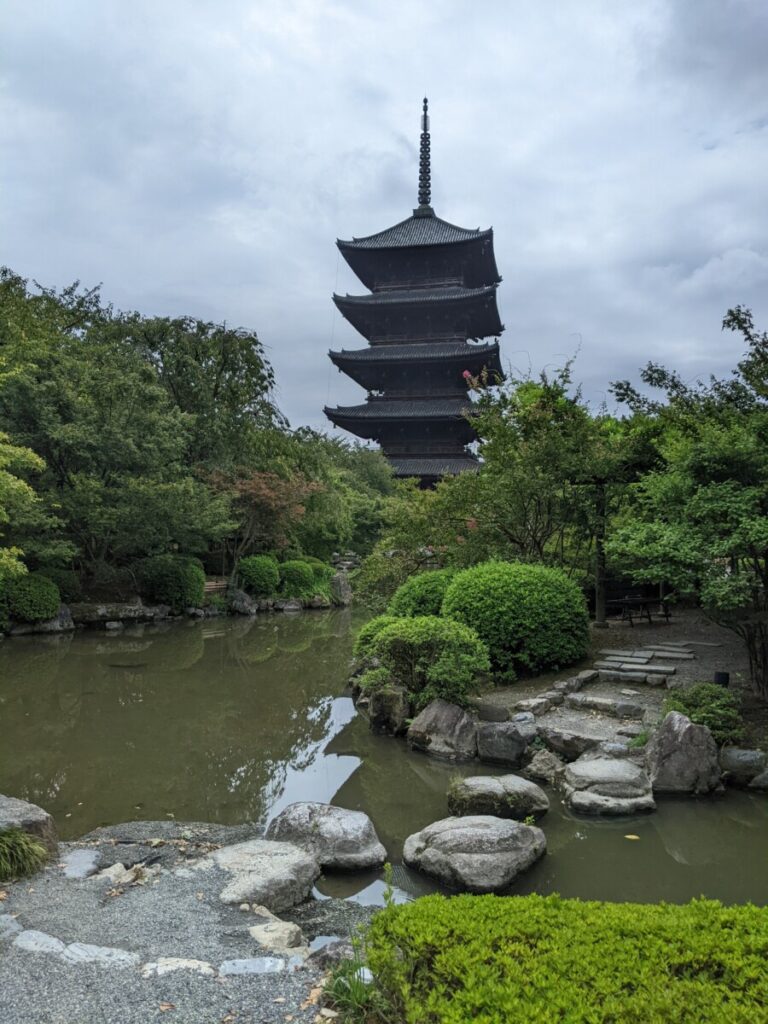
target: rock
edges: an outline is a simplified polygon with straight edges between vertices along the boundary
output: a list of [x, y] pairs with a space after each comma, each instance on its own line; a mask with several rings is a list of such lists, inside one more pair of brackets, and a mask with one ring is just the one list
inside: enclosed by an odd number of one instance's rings
[[63, 860], [63, 870], [65, 878], [72, 879], [84, 879], [95, 873], [101, 863], [102, 855], [98, 849], [75, 849], [66, 854]]
[[475, 698], [471, 703], [478, 716], [478, 720], [482, 722], [504, 722], [508, 721], [510, 716], [508, 708], [493, 701], [483, 698]]
[[726, 777], [725, 781], [735, 786], [746, 786], [763, 773], [768, 765], [768, 755], [763, 751], [755, 749], [746, 749], [734, 747], [727, 747], [720, 750], [719, 764]]
[[720, 771], [717, 746], [708, 728], [702, 725], [695, 725], [683, 714], [673, 711], [667, 715], [646, 746], [646, 764], [654, 792], [670, 792], [707, 793], [718, 787], [720, 780]]
[[768, 770], [765, 770], [759, 775], [752, 779], [752, 781], [748, 784], [748, 788], [756, 791], [763, 792], [768, 791]]
[[542, 714], [551, 709], [552, 706], [549, 700], [543, 697], [536, 697], [518, 701], [515, 705], [516, 710], [521, 711], [527, 711], [537, 715]]
[[322, 867], [346, 870], [358, 870], [382, 865], [386, 859], [386, 851], [378, 838], [370, 818], [364, 812], [345, 809], [328, 804], [311, 802], [298, 802], [288, 806], [269, 824], [265, 838], [293, 844], [311, 853]]
[[76, 628], [72, 616], [70, 608], [65, 605], [61, 605], [58, 614], [51, 619], [40, 622], [30, 623], [14, 623], [10, 630], [11, 635], [16, 636], [32, 634], [54, 634], [72, 631]]
[[583, 758], [565, 767], [564, 784], [566, 803], [575, 811], [586, 814], [601, 815], [625, 815], [655, 810], [650, 781], [646, 773], [641, 767], [626, 759], [600, 758]]
[[358, 955], [351, 942], [345, 939], [336, 939], [325, 944], [311, 953], [307, 960], [307, 966], [316, 966], [322, 970], [326, 970], [337, 965], [345, 960], [356, 960]]
[[285, 599], [278, 599], [273, 602], [272, 606], [275, 611], [288, 612], [298, 612], [302, 611], [304, 606], [302, 601], [300, 599], [292, 598]]
[[612, 736], [600, 722], [586, 717], [583, 721], [569, 720], [560, 722], [547, 720], [538, 726], [538, 735], [547, 747], [568, 761], [572, 761]]
[[587, 670], [583, 670], [575, 677], [579, 684], [579, 688], [591, 682], [595, 681], [598, 677], [598, 672], [592, 668]]
[[139, 955], [123, 949], [111, 947], [104, 947], [86, 943], [74, 942], [66, 946], [63, 955], [64, 960], [74, 964], [95, 964], [108, 967], [136, 967], [139, 963]]
[[216, 973], [215, 969], [209, 962], [196, 959], [191, 959], [172, 957], [160, 957], [157, 961], [145, 963], [140, 970], [142, 978], [160, 977], [179, 971], [190, 971], [205, 977], [214, 977]]
[[88, 625], [104, 624], [108, 621], [148, 622], [168, 618], [170, 614], [170, 607], [166, 605], [145, 605], [138, 599], [132, 602], [104, 604], [94, 603], [75, 603], [69, 606], [70, 612], [74, 623]]
[[255, 615], [259, 610], [259, 602], [252, 598], [242, 590], [234, 588], [228, 591], [227, 598], [227, 605], [230, 612], [234, 614], [249, 616]]
[[244, 901], [255, 901], [277, 914], [307, 898], [321, 869], [316, 858], [293, 844], [263, 840], [251, 840], [245, 842], [223, 847], [200, 859], [196, 866], [203, 869], [212, 864], [231, 874], [232, 878], [219, 895], [224, 903], [237, 905]]
[[114, 886], [122, 886], [129, 885], [137, 879], [139, 870], [137, 866], [127, 867], [120, 861], [98, 872], [94, 877], [97, 879], [106, 879]]
[[309, 602], [309, 607], [313, 609], [327, 609], [331, 607], [331, 602], [329, 598], [322, 594], [317, 594], [312, 597]]
[[110, 620], [104, 623], [105, 631], [111, 632], [115, 632], [120, 631], [124, 629], [124, 623], [118, 620]]
[[266, 974], [282, 972], [286, 969], [286, 961], [276, 957], [259, 957], [255, 958], [234, 959], [222, 962], [219, 967], [219, 975], [223, 977], [247, 974]]
[[336, 605], [347, 606], [352, 602], [352, 589], [346, 572], [340, 570], [330, 579], [330, 589], [333, 601]]
[[248, 929], [250, 935], [261, 945], [278, 952], [290, 952], [297, 954], [299, 949], [305, 946], [304, 937], [299, 927], [295, 923], [273, 919], [253, 926]]
[[407, 729], [407, 721], [410, 715], [410, 703], [407, 692], [404, 687], [388, 686], [383, 689], [371, 693], [369, 701], [369, 718], [371, 729], [377, 733], [383, 733], [395, 736], [404, 734]]
[[517, 875], [529, 867], [546, 852], [546, 838], [539, 828], [506, 819], [480, 815], [467, 817], [450, 817], [436, 822], [408, 837], [404, 845], [403, 858], [406, 864], [436, 878], [456, 889], [477, 893], [495, 892], [505, 889]]
[[599, 696], [583, 693], [574, 693], [565, 697], [566, 706], [580, 710], [593, 710], [613, 717], [624, 718], [643, 719], [643, 709], [640, 705], [624, 699], [620, 700], [610, 697]]
[[521, 821], [530, 816], [537, 818], [542, 816], [549, 810], [549, 801], [542, 789], [533, 782], [515, 775], [495, 776], [475, 776], [456, 780], [450, 785], [447, 795], [448, 808], [451, 814], [456, 816], [479, 815], [491, 815], [501, 818], [509, 818]]
[[632, 756], [633, 749], [625, 742], [607, 740], [600, 742], [595, 750], [598, 755], [605, 758], [620, 758]]
[[564, 695], [562, 691], [554, 689], [541, 693], [540, 697], [548, 701], [552, 707], [562, 705], [564, 699]]
[[37, 805], [16, 798], [0, 795], [0, 832], [12, 829], [19, 829], [38, 838], [48, 850], [49, 854], [55, 856], [58, 851], [58, 843], [55, 825], [52, 816]]
[[524, 774], [534, 779], [538, 779], [551, 785], [555, 783], [565, 766], [563, 762], [556, 754], [549, 750], [538, 750], [534, 755], [524, 770]]
[[11, 916], [3, 913], [0, 917], [0, 944], [13, 941], [23, 930], [21, 925]]
[[617, 734], [621, 736], [625, 736], [630, 738], [634, 738], [641, 735], [645, 730], [641, 724], [632, 724], [629, 723], [623, 724], [617, 729]]
[[408, 743], [414, 748], [434, 756], [455, 760], [473, 759], [477, 753], [476, 723], [463, 709], [442, 699], [436, 699], [429, 704], [413, 721], [407, 733]]
[[477, 729], [477, 752], [480, 760], [489, 763], [515, 766], [520, 764], [528, 745], [536, 735], [536, 726], [528, 722], [513, 722], [485, 723], [480, 724]]

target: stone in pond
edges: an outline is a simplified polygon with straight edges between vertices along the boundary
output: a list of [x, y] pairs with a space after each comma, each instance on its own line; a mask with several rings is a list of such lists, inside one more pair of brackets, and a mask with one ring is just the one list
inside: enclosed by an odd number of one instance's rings
[[403, 687], [391, 686], [380, 690], [376, 690], [371, 694], [369, 704], [369, 720], [372, 731], [392, 735], [400, 735], [406, 732], [407, 727], [406, 723], [410, 715], [410, 704], [407, 692]]
[[39, 839], [51, 855], [56, 855], [58, 850], [58, 843], [55, 825], [52, 816], [38, 806], [16, 798], [0, 795], [0, 832], [13, 829], [18, 829]]
[[763, 751], [756, 749], [746, 749], [734, 747], [726, 747], [721, 750], [719, 759], [720, 765], [728, 783], [735, 786], [747, 786], [754, 779], [766, 770], [768, 763], [768, 755]]
[[369, 817], [364, 812], [345, 809], [328, 804], [312, 802], [298, 802], [288, 806], [270, 824], [266, 834], [267, 839], [291, 843], [311, 853], [322, 867], [346, 870], [356, 870], [379, 866], [386, 860], [386, 852], [377, 835]]
[[477, 751], [476, 722], [463, 709], [442, 699], [435, 699], [414, 720], [408, 730], [407, 736], [409, 745], [430, 755], [454, 760], [475, 758]]
[[654, 792], [684, 792], [702, 794], [716, 789], [720, 782], [720, 770], [717, 746], [707, 726], [693, 724], [684, 714], [673, 711], [667, 715], [646, 746], [646, 765]]
[[555, 783], [565, 766], [563, 762], [556, 754], [549, 750], [539, 750], [534, 755], [524, 770], [525, 776], [543, 781], [551, 785]]
[[564, 784], [566, 802], [571, 809], [580, 813], [596, 815], [624, 815], [653, 811], [655, 807], [649, 778], [642, 768], [630, 760], [609, 758], [583, 758], [565, 767]]
[[408, 837], [404, 846], [403, 857], [406, 864], [440, 880], [454, 889], [476, 893], [498, 892], [509, 886], [516, 876], [528, 868], [546, 852], [546, 839], [541, 829], [515, 821], [489, 816], [478, 815], [467, 817], [452, 817], [443, 819]]
[[448, 808], [451, 814], [459, 816], [474, 815], [492, 815], [497, 817], [523, 820], [529, 816], [537, 818], [545, 814], [549, 808], [549, 800], [543, 790], [533, 782], [515, 775], [495, 776], [476, 776], [456, 780], [450, 785], [447, 795]]
[[531, 716], [532, 721], [486, 722], [479, 725], [477, 729], [477, 753], [481, 761], [490, 763], [514, 766], [520, 764], [528, 745], [536, 735], [536, 727]]
[[321, 872], [317, 858], [294, 844], [264, 840], [251, 840], [223, 847], [200, 859], [196, 865], [203, 869], [212, 864], [233, 876], [219, 895], [223, 902], [236, 905], [250, 901], [261, 904], [274, 913], [278, 913], [300, 903], [309, 896], [314, 882]]

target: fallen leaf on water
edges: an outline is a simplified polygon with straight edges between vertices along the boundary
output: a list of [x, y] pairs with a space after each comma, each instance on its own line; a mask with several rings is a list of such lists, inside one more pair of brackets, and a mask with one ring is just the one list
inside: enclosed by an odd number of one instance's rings
[[173, 1010], [176, 1008], [174, 1003], [169, 1002], [162, 1002], [158, 1005], [161, 1012], [165, 1012]]
[[623, 837], [628, 840], [638, 840], [641, 838], [637, 835], [633, 834], [627, 834]]

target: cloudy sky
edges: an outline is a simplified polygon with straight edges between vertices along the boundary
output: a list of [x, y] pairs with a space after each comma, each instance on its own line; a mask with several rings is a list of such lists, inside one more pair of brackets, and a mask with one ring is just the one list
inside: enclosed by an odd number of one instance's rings
[[327, 348], [358, 347], [359, 339], [332, 307], [331, 292], [363, 290], [337, 255], [335, 239], [376, 232], [408, 216], [416, 201], [420, 101], [428, 93], [432, 118], [433, 204], [439, 216], [466, 227], [494, 227], [497, 262], [504, 279], [499, 292], [504, 362], [522, 371], [556, 365], [579, 349], [575, 372], [593, 404], [604, 402], [609, 380], [630, 376], [649, 358], [665, 361], [689, 378], [732, 368], [740, 347], [719, 329], [724, 310], [737, 303], [750, 305], [760, 325], [768, 327], [768, 8], [764, 0], [540, 0], [130, 0], [5, 0], [2, 6], [0, 262], [47, 285], [102, 282], [104, 296], [121, 308], [162, 315], [189, 314], [258, 329], [278, 374], [280, 404], [294, 425], [323, 426], [322, 405], [360, 401], [363, 393], [328, 363]]

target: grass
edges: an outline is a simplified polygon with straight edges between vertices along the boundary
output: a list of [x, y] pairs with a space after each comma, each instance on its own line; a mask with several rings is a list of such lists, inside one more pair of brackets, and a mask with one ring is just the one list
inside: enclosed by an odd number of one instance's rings
[[10, 829], [0, 833], [0, 882], [31, 874], [40, 869], [48, 858], [48, 850], [37, 838], [19, 829]]

